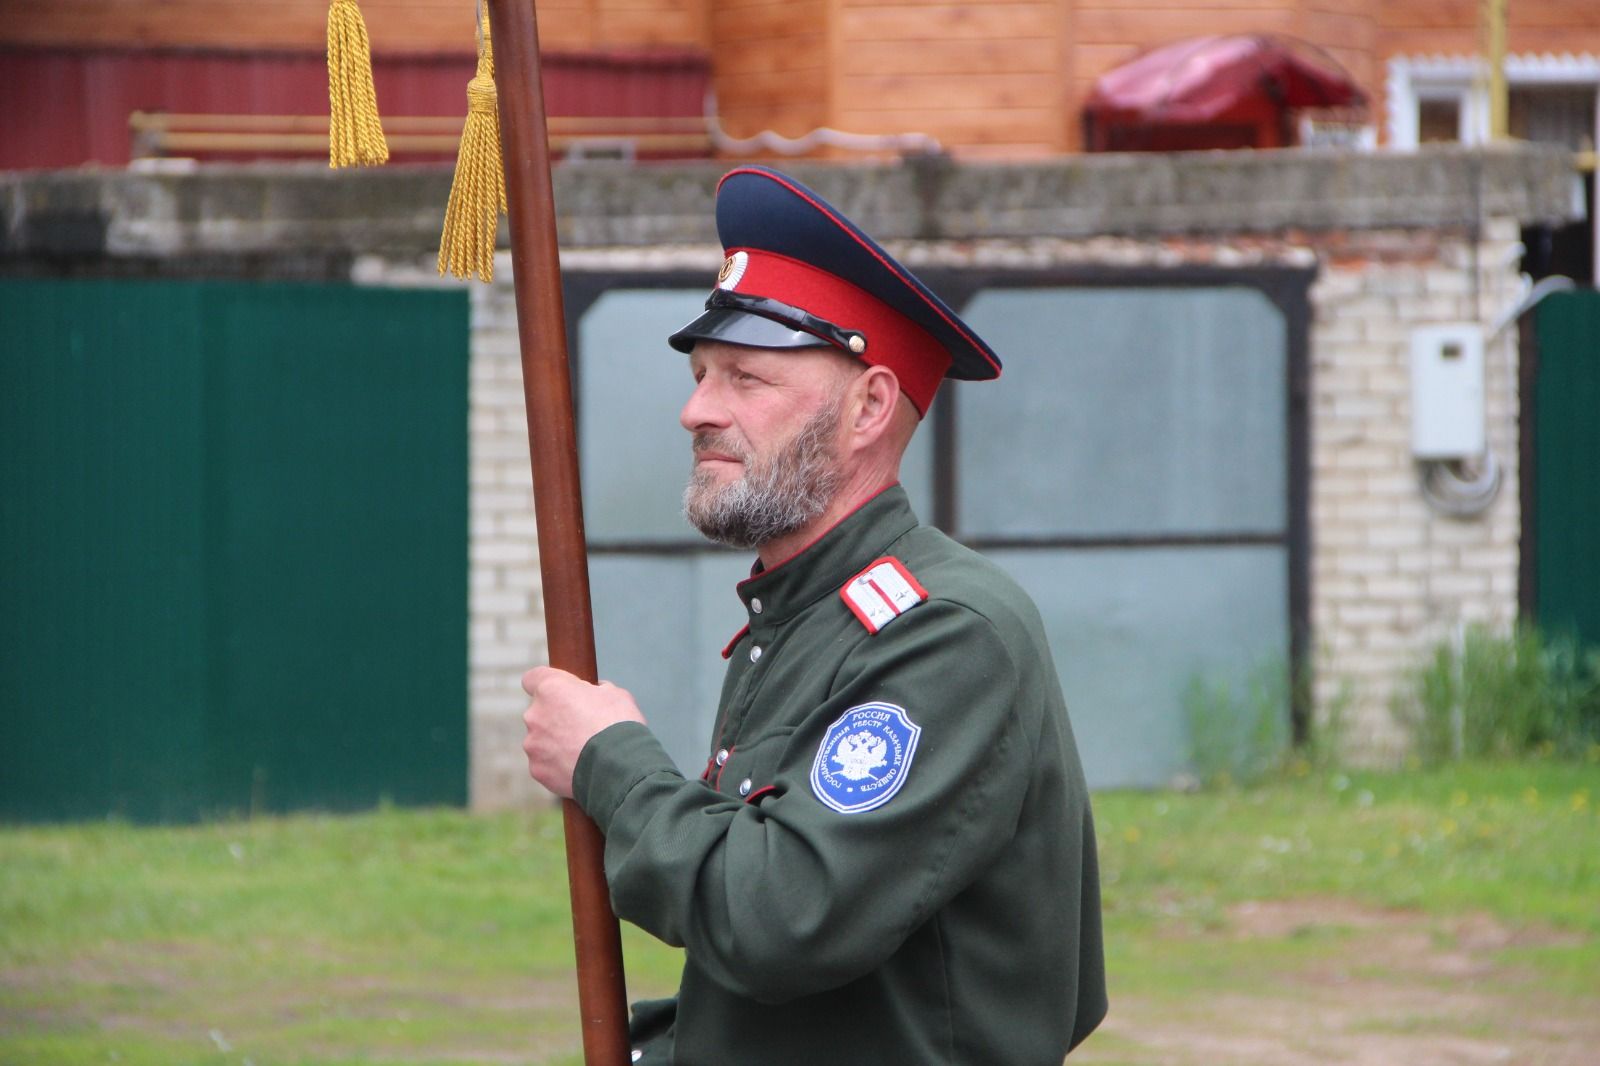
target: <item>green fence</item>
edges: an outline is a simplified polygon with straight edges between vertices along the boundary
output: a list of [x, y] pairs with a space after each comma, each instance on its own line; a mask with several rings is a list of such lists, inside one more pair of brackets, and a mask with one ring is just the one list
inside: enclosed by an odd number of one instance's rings
[[119, 815], [144, 820], [298, 808], [348, 809], [380, 803], [462, 803], [467, 778], [467, 302], [464, 294], [276, 284], [9, 280], [0, 288], [0, 819], [57, 819]]
[[1600, 647], [1600, 291], [1560, 293], [1544, 301], [1535, 311], [1539, 353], [1536, 401], [1536, 601], [1539, 624], [1551, 633], [1574, 633], [1586, 644]]

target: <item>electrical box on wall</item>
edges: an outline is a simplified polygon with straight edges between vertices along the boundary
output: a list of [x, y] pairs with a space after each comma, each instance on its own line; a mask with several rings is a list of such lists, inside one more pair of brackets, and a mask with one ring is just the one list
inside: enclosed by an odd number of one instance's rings
[[1473, 322], [1419, 327], [1411, 333], [1412, 451], [1419, 459], [1460, 459], [1480, 456], [1485, 452], [1484, 349], [1482, 328]]

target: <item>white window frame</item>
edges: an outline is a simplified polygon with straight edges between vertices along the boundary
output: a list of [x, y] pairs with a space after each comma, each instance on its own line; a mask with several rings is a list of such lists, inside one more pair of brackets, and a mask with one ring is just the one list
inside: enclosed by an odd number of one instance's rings
[[[1470, 146], [1489, 141], [1488, 95], [1479, 56], [1392, 56], [1388, 62], [1386, 131], [1388, 148], [1407, 151], [1418, 147], [1418, 105], [1421, 100], [1456, 99], [1460, 107], [1459, 141]], [[1522, 53], [1507, 55], [1505, 65], [1508, 85], [1519, 88], [1537, 85], [1556, 85], [1594, 88], [1600, 116], [1600, 56], [1586, 53], [1558, 55]], [[1596, 140], [1600, 144], [1600, 128]]]

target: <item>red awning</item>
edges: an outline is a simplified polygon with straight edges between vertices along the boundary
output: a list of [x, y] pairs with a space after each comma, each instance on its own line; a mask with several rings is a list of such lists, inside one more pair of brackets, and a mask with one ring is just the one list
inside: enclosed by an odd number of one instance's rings
[[[1280, 135], [1287, 112], [1301, 108], [1364, 107], [1366, 95], [1336, 61], [1303, 41], [1272, 35], [1218, 35], [1186, 39], [1156, 48], [1099, 77], [1084, 107], [1091, 149], [1156, 146], [1126, 143], [1139, 131], [1159, 141], [1163, 132], [1185, 131], [1181, 140], [1205, 139], [1203, 130], [1210, 126], [1225, 132], [1218, 143], [1183, 143], [1174, 147], [1270, 147], [1289, 142], [1287, 135]], [[1238, 142], [1241, 130], [1261, 130], [1261, 138]]]

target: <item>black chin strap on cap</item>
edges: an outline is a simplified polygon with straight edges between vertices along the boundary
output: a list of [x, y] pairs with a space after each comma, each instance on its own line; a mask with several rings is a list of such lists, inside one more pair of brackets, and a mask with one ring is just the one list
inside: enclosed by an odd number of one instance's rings
[[717, 289], [707, 299], [704, 313], [668, 338], [669, 346], [688, 354], [698, 340], [710, 340], [755, 347], [776, 349], [833, 346], [849, 354], [859, 354], [866, 350], [865, 333], [845, 329], [793, 306], [773, 299]]

